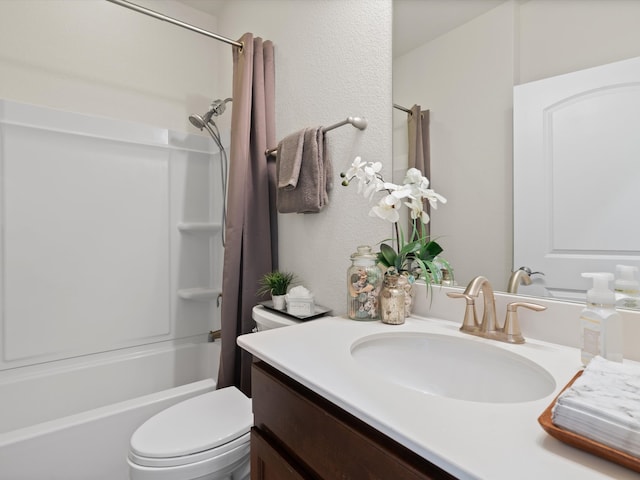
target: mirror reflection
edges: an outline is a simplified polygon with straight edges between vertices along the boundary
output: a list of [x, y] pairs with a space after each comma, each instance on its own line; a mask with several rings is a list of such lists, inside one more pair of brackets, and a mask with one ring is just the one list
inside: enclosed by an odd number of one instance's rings
[[[514, 264], [513, 152], [513, 105], [514, 87], [536, 81], [640, 56], [640, 31], [636, 28], [640, 15], [640, 2], [621, 0], [598, 0], [587, 2], [560, 0], [499, 1], [495, 0], [394, 0], [394, 16], [393, 103], [408, 109], [416, 104], [430, 113], [431, 184], [449, 200], [445, 208], [432, 212], [431, 233], [445, 249], [444, 255], [454, 266], [457, 283], [464, 286], [475, 276], [481, 274], [489, 278], [496, 290], [507, 291], [513, 271], [525, 266], [535, 272], [543, 269], [535, 265]], [[407, 112], [393, 108], [394, 170], [401, 171], [406, 166], [407, 150], [406, 130]], [[518, 282], [518, 293], [542, 295], [544, 290], [531, 288], [554, 281], [546, 275], [533, 275], [533, 286]], [[547, 203], [534, 186], [527, 200], [532, 209], [541, 208]], [[570, 289], [575, 292], [589, 288], [588, 283], [581, 278]], [[585, 272], [591, 266], [585, 261]]]

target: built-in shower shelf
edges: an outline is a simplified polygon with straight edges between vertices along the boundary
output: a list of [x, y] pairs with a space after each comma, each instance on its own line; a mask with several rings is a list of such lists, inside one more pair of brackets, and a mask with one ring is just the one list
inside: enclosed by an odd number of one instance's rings
[[184, 232], [203, 233], [210, 234], [215, 233], [220, 231], [222, 227], [221, 223], [207, 222], [184, 222], [178, 224], [177, 227], [179, 231]]
[[188, 289], [182, 289], [178, 290], [178, 296], [183, 299], [187, 300], [206, 301], [210, 301], [218, 298], [221, 293], [220, 289], [202, 288], [192, 288]]

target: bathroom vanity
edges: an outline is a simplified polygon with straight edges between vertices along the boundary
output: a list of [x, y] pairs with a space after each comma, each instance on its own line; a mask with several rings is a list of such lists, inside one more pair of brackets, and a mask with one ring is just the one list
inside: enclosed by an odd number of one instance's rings
[[[543, 478], [638, 479], [635, 472], [566, 445], [549, 436], [538, 424], [538, 418], [580, 368], [578, 349], [527, 338], [525, 345], [510, 345], [459, 333], [459, 323], [426, 317], [411, 317], [401, 326], [386, 325], [379, 322], [358, 322], [339, 317], [318, 319], [300, 325], [240, 336], [237, 343], [258, 359], [253, 368], [252, 478], [270, 480], [317, 478], [372, 479], [538, 479]], [[472, 385], [446, 393], [426, 393], [418, 383], [424, 377], [434, 382], [456, 383], [458, 376], [451, 373], [462, 365], [476, 369], [472, 375], [459, 381]], [[497, 370], [500, 382], [485, 395], [472, 381], [484, 369]], [[526, 376], [522, 385], [535, 384], [530, 390], [501, 379], [500, 375], [513, 375], [503, 364], [525, 369], [515, 375]], [[434, 357], [421, 357], [420, 343], [426, 339], [435, 344]], [[441, 378], [434, 378], [431, 372], [445, 372]]]
[[312, 478], [372, 478], [418, 480], [455, 478], [442, 470], [333, 404], [322, 397], [263, 362], [259, 362], [253, 365], [252, 378], [254, 421], [251, 440], [252, 455], [251, 460], [252, 478], [264, 480], [288, 480]]

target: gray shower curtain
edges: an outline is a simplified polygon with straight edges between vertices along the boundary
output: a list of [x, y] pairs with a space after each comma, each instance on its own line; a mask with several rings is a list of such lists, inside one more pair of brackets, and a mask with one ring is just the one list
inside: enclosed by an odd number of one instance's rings
[[[411, 109], [411, 114], [408, 115], [408, 168], [416, 168], [422, 171], [423, 175], [431, 180], [430, 165], [429, 110], [422, 111], [420, 105], [414, 105]], [[430, 235], [430, 224], [426, 225], [418, 225], [419, 229], [419, 235]], [[430, 208], [428, 202], [425, 202], [425, 208], [428, 214], [430, 214]]]
[[243, 50], [233, 46], [233, 99], [226, 229], [226, 244], [224, 256], [222, 295], [222, 349], [218, 379], [218, 388], [234, 385], [242, 390], [246, 395], [251, 395], [250, 378], [251, 356], [236, 346], [236, 336], [251, 332], [254, 325], [251, 317], [252, 309], [260, 299], [255, 295], [261, 275], [277, 268], [277, 230], [275, 204], [275, 163], [266, 159], [265, 150], [275, 145], [275, 85], [274, 50], [272, 42], [253, 37], [249, 32], [239, 40], [244, 44]]

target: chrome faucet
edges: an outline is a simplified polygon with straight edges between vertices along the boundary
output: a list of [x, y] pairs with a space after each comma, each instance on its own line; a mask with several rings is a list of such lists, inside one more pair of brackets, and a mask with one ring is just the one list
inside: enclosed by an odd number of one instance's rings
[[[498, 326], [496, 318], [496, 309], [493, 289], [488, 279], [482, 276], [477, 276], [467, 286], [464, 293], [450, 292], [446, 294], [452, 298], [463, 298], [467, 301], [463, 325], [459, 328], [463, 332], [482, 337], [510, 343], [524, 343], [524, 339], [520, 331], [517, 314], [517, 308], [522, 307], [537, 311], [545, 310], [546, 307], [536, 304], [521, 302], [515, 302], [508, 304], [504, 325]], [[484, 308], [481, 322], [478, 324], [475, 306], [475, 300], [482, 291]]]

